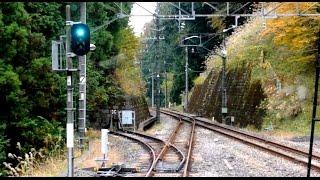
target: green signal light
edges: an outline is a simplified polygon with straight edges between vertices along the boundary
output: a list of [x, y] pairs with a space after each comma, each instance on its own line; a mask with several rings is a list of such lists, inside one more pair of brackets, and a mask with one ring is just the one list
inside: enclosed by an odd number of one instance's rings
[[77, 24], [72, 25], [71, 30], [71, 46], [72, 52], [76, 54], [77, 55], [82, 56], [86, 54], [90, 51], [90, 31], [89, 27], [85, 24], [81, 23]]
[[84, 34], [84, 30], [81, 28], [77, 29], [77, 32], [76, 32], [78, 36], [83, 36]]

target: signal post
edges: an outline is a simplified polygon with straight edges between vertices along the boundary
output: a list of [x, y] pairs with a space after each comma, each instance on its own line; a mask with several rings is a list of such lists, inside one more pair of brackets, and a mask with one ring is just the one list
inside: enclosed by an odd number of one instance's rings
[[[67, 157], [68, 163], [68, 177], [73, 177], [74, 171], [74, 159], [73, 155], [74, 141], [74, 117], [76, 108], [74, 108], [73, 103], [73, 72], [79, 71], [79, 69], [73, 67], [73, 63], [72, 59], [77, 56], [80, 60], [84, 56], [91, 50], [95, 50], [95, 45], [90, 44], [90, 30], [88, 26], [84, 23], [71, 21], [70, 5], [66, 5], [66, 36], [60, 36], [60, 41], [52, 41], [52, 69], [55, 71], [67, 71], [67, 124], [66, 128], [67, 134], [67, 143], [68, 153]], [[80, 132], [80, 136], [83, 135], [85, 120], [79, 122]], [[85, 110], [85, 104], [82, 103], [82, 105], [79, 109], [79, 114], [82, 114], [81, 117], [85, 118], [85, 112], [83, 113], [81, 112]], [[80, 90], [80, 100], [85, 100], [84, 96], [83, 91]], [[64, 43], [62, 37], [66, 37], [66, 41]], [[79, 62], [79, 65], [83, 65], [83, 63]], [[63, 62], [65, 60], [65, 68]], [[84, 83], [81, 88], [83, 89]], [[80, 75], [86, 75], [82, 73]], [[65, 49], [65, 52], [62, 51]], [[84, 137], [80, 137], [80, 139]]]

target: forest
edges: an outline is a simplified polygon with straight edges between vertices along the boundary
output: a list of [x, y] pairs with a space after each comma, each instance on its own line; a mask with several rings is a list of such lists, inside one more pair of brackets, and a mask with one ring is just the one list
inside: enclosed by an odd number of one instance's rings
[[[314, 64], [317, 52], [317, 41], [319, 37], [319, 17], [293, 17], [277, 18], [265, 20], [260, 17], [240, 17], [236, 28], [223, 34], [222, 30], [230, 27], [236, 23], [234, 17], [196, 17], [193, 21], [160, 20], [161, 34], [163, 38], [157, 47], [151, 37], [155, 37], [155, 19], [146, 25], [141, 37], [135, 36], [128, 17], [121, 18], [91, 34], [91, 42], [97, 46], [96, 50], [87, 54], [87, 106], [89, 125], [94, 121], [93, 113], [107, 107], [112, 107], [126, 96], [143, 96], [147, 98], [149, 107], [151, 104], [151, 77], [155, 72], [156, 62], [160, 63], [161, 107], [176, 104], [181, 109], [185, 87], [185, 60], [187, 55], [189, 63], [188, 89], [191, 97], [196, 85], [204, 85], [212, 72], [220, 72], [222, 66], [221, 57], [216, 54], [222, 51], [222, 45], [226, 43], [227, 57], [227, 71], [229, 72], [241, 66], [251, 70], [251, 79], [258, 82], [265, 97], [256, 108], [265, 112], [258, 115], [262, 122], [258, 128], [254, 128], [255, 121], [245, 127], [251, 129], [260, 130], [271, 126], [280, 132], [309, 134], [311, 115], [315, 69]], [[6, 176], [8, 163], [15, 164], [19, 163], [13, 156], [22, 156], [31, 151], [41, 151], [40, 156], [48, 156], [65, 153], [66, 95], [66, 73], [51, 71], [51, 43], [65, 33], [65, 6], [70, 3], [72, 20], [79, 21], [79, 3], [71, 2], [0, 2], [0, 150], [0, 176]], [[116, 17], [120, 10], [117, 2], [87, 2], [87, 25], [93, 29]], [[188, 55], [183, 47], [179, 46], [182, 37], [192, 33], [203, 34], [205, 41], [202, 47], [190, 48]], [[178, 14], [178, 9], [167, 3], [161, 3], [157, 10], [161, 13]], [[215, 12], [213, 8], [196, 2], [194, 8], [197, 13], [209, 14]], [[319, 3], [311, 9], [309, 2], [303, 2], [300, 8], [311, 13], [319, 13]], [[259, 3], [252, 3], [242, 8], [240, 13], [252, 13], [259, 8]], [[289, 2], [279, 7], [278, 12], [289, 12], [295, 5]], [[134, 2], [124, 2], [123, 11], [130, 15]], [[231, 7], [231, 11], [237, 10], [247, 2], [241, 2]], [[224, 2], [216, 2], [215, 7], [223, 10]], [[80, 95], [75, 94], [75, 100]], [[182, 7], [188, 4], [181, 3]]]
[[[4, 161], [15, 164], [19, 161], [7, 157], [8, 153], [21, 156], [33, 149], [37, 151], [41, 148], [42, 155], [48, 156], [54, 154], [60, 154], [65, 152], [66, 94], [66, 74], [62, 72], [52, 72], [51, 67], [51, 41], [58, 39], [60, 35], [65, 34], [65, 8], [66, 4], [71, 4], [71, 18], [75, 21], [79, 21], [79, 3], [31, 2], [14, 2], [8, 3], [0, 2], [0, 70], [0, 125], [0, 159], [2, 172], [4, 176]], [[144, 91], [139, 68], [135, 63], [133, 58], [138, 51], [139, 39], [135, 37], [132, 28], [128, 26], [128, 17], [113, 22], [106, 27], [99, 30], [91, 35], [91, 42], [97, 46], [95, 53], [88, 53], [87, 70], [87, 112], [97, 111], [102, 108], [110, 106], [124, 95], [142, 95]], [[112, 19], [120, 10], [115, 2], [88, 2], [87, 7], [87, 23], [90, 28], [95, 28]], [[123, 3], [123, 9], [130, 14], [132, 2]], [[124, 81], [130, 76], [131, 81]]]
[[[238, 26], [224, 34], [220, 32], [235, 25], [235, 19], [231, 17], [198, 17], [191, 21], [184, 21], [184, 26], [180, 27], [178, 20], [160, 20], [160, 27], [166, 29], [161, 32], [165, 39], [160, 41], [159, 51], [152, 40], [145, 40], [143, 47], [147, 50], [142, 57], [142, 70], [147, 82], [147, 96], [151, 102], [151, 80], [150, 76], [155, 65], [154, 58], [158, 51], [160, 54], [162, 76], [160, 77], [161, 85], [161, 106], [165, 106], [165, 91], [167, 91], [167, 105], [174, 103], [178, 105], [177, 109], [182, 110], [185, 87], [185, 61], [187, 55], [189, 66], [188, 73], [188, 88], [189, 92], [188, 99], [192, 98], [192, 92], [195, 85], [203, 85], [212, 72], [221, 73], [222, 63], [220, 55], [225, 42], [227, 53], [227, 73], [242, 67], [251, 71], [250, 78], [261, 86], [264, 98], [255, 108], [262, 113], [258, 115], [259, 119], [248, 124], [250, 129], [258, 124], [259, 129], [271, 128], [277, 130], [282, 134], [292, 133], [296, 134], [309, 135], [311, 119], [314, 88], [315, 63], [317, 52], [317, 41], [319, 37], [319, 17], [315, 16], [297, 17], [266, 18], [258, 17], [239, 17]], [[180, 46], [180, 42], [185, 35], [190, 34], [197, 35], [201, 33], [207, 37], [208, 42], [204, 42], [202, 47], [190, 47], [186, 56], [185, 48]], [[319, 13], [319, 5], [311, 2], [299, 3], [300, 12], [311, 13]], [[291, 13], [297, 8], [294, 2], [285, 2], [275, 12], [280, 13]], [[195, 3], [195, 12], [206, 14], [215, 13], [213, 9], [201, 3]], [[259, 11], [261, 4], [257, 3], [252, 3], [242, 8], [240, 13], [246, 12], [251, 13]], [[154, 36], [155, 21], [146, 25], [146, 30], [141, 38], [145, 38]], [[160, 12], [164, 13], [168, 12], [177, 13], [177, 9], [164, 2], [160, 7]], [[206, 116], [210, 117], [215, 116], [220, 117], [219, 113], [215, 114], [211, 108]], [[234, 11], [246, 3], [242, 2], [230, 7]], [[223, 9], [224, 3], [214, 3], [218, 9]], [[234, 97], [230, 97], [228, 101], [230, 107]], [[270, 2], [268, 9], [273, 9]], [[230, 81], [230, 86], [237, 86]], [[211, 102], [202, 102], [207, 105]], [[191, 105], [197, 103], [191, 101]]]
[[[180, 104], [181, 102], [181, 97], [180, 95], [184, 89], [185, 77], [184, 78], [185, 64], [185, 57], [186, 55], [184, 47], [180, 46], [181, 37], [182, 37], [188, 34], [203, 34], [205, 43], [203, 43], [203, 48], [199, 47], [195, 48], [188, 54], [189, 68], [189, 76], [188, 78], [190, 82], [188, 89], [190, 90], [193, 85], [192, 81], [202, 72], [206, 69], [205, 60], [206, 62], [206, 56], [211, 52], [207, 50], [212, 50], [220, 46], [223, 40], [222, 29], [227, 28], [235, 23], [234, 17], [220, 17], [216, 18], [196, 17], [195, 20], [187, 21], [183, 21], [184, 25], [180, 27], [178, 20], [160, 20], [160, 27], [165, 29], [160, 33], [165, 39], [160, 41], [159, 49], [161, 69], [163, 74], [160, 78], [162, 90], [164, 92], [165, 86], [165, 77], [164, 72], [167, 72], [167, 76], [168, 80], [167, 85], [168, 102]], [[149, 49], [141, 57], [142, 64], [141, 67], [145, 77], [150, 77], [150, 76], [155, 65], [154, 58], [156, 53], [158, 53], [154, 40], [143, 40], [155, 35], [155, 32], [150, 29], [155, 28], [155, 22], [153, 21], [146, 25], [146, 28], [141, 38], [142, 48]], [[159, 8], [160, 14], [178, 14], [178, 9], [168, 3], [163, 3]], [[208, 14], [216, 12], [209, 6], [205, 6], [201, 3], [195, 3], [194, 8], [196, 13]], [[254, 3], [243, 8], [240, 13], [246, 12], [252, 14], [252, 10], [255, 5]], [[219, 9], [223, 9], [226, 3], [222, 2], [215, 2], [216, 7]], [[242, 3], [238, 3], [231, 7], [231, 10], [236, 10], [245, 4], [244, 2]], [[238, 20], [238, 24], [242, 25], [247, 19], [241, 16]], [[149, 87], [147, 93], [148, 97], [151, 97], [151, 83], [149, 83]], [[161, 105], [164, 105], [164, 93], [161, 92]], [[188, 8], [188, 4], [181, 3], [182, 8]], [[226, 36], [230, 35], [232, 32], [227, 32]], [[151, 82], [151, 77], [146, 81]]]

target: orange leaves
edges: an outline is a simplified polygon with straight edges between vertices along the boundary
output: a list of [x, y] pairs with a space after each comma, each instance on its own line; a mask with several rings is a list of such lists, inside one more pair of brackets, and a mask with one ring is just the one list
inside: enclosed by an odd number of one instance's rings
[[[303, 17], [292, 16], [288, 17], [283, 17], [275, 19], [269, 20], [267, 22], [267, 29], [261, 34], [264, 36], [273, 35], [274, 37], [273, 41], [276, 45], [289, 47], [291, 51], [292, 50], [297, 50], [308, 47], [312, 46], [316, 36], [319, 31], [319, 27], [320, 19], [319, 17]], [[283, 3], [276, 11], [277, 14], [292, 13], [298, 11], [296, 3], [289, 2], [291, 3]], [[310, 13], [315, 13], [315, 7], [313, 2], [304, 2], [299, 4], [299, 12]]]
[[120, 36], [121, 36], [119, 44], [120, 49], [120, 53], [117, 57], [117, 68], [115, 72], [115, 74], [116, 78], [119, 83], [121, 88], [126, 94], [131, 95], [135, 95], [139, 96], [143, 94], [144, 87], [141, 80], [141, 76], [139, 67], [135, 62], [136, 57], [138, 53], [139, 44], [139, 40], [138, 38], [134, 36], [133, 30], [131, 28], [127, 28], [120, 31]]

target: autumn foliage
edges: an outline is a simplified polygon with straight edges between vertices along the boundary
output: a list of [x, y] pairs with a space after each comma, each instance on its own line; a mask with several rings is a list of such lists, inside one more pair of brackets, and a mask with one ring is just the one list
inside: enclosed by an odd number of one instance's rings
[[[317, 41], [319, 37], [320, 23], [320, 16], [291, 16], [290, 14], [298, 13], [305, 14], [318, 14], [319, 3], [315, 2], [302, 2], [298, 3], [290, 2], [283, 2], [279, 3], [266, 3], [266, 12], [268, 12], [276, 7], [276, 11], [270, 11], [268, 19], [260, 16], [249, 18], [245, 24], [236, 28], [230, 37], [226, 37], [227, 55], [227, 69], [236, 68], [244, 64], [252, 69], [252, 79], [261, 81], [263, 89], [268, 98], [260, 105], [265, 107], [267, 112], [264, 118], [266, 122], [272, 121], [277, 128], [282, 124], [291, 124], [292, 121], [299, 122], [300, 126], [291, 129], [303, 132], [309, 127], [307, 122], [311, 117], [310, 109], [311, 105], [314, 82], [314, 76], [315, 68], [314, 63], [317, 56]], [[217, 49], [216, 52], [209, 56], [206, 63], [208, 70], [214, 69], [221, 70], [221, 57], [216, 54], [221, 53], [221, 49]]]
[[116, 78], [120, 85], [120, 86], [126, 94], [131, 95], [139, 96], [143, 95], [144, 89], [142, 82], [139, 63], [137, 60], [137, 56], [139, 48], [139, 41], [138, 37], [135, 36], [132, 29], [130, 28], [127, 28], [120, 30], [120, 52], [118, 56], [117, 57], [117, 61]]

